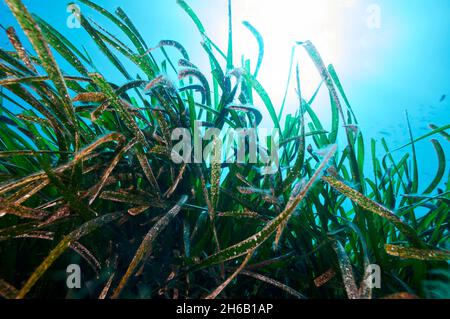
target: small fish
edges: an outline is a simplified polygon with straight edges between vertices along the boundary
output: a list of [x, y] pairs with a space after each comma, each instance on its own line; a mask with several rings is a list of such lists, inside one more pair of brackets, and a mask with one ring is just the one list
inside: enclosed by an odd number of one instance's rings
[[390, 136], [391, 134], [387, 131], [381, 130], [383, 131], [379, 131], [379, 132], [381, 135]]
[[439, 102], [443, 102], [446, 98], [446, 94], [443, 94], [442, 97], [441, 97]]

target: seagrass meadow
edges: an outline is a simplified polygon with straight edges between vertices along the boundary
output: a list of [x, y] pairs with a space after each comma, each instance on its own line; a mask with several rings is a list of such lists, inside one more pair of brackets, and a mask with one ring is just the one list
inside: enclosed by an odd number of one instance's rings
[[[316, 92], [323, 89], [329, 93], [330, 123], [324, 123], [316, 111], [316, 95], [306, 98], [303, 94], [298, 64], [291, 67], [297, 100], [294, 114], [289, 114], [273, 102], [258, 78], [260, 67], [264, 62], [264, 38], [250, 22], [243, 23], [259, 48], [259, 55], [255, 61], [233, 57], [233, 27], [228, 25], [228, 47], [224, 51], [209, 37], [199, 17], [184, 0], [178, 0], [179, 10], [191, 18], [192, 25], [202, 36], [201, 48], [206, 54], [210, 68], [200, 70], [181, 43], [163, 38], [157, 46], [150, 46], [124, 10], [108, 11], [90, 0], [77, 0], [80, 5], [96, 12], [97, 17], [109, 21], [111, 27], [103, 27], [96, 18], [78, 14], [78, 22], [98, 50], [94, 53], [75, 45], [51, 24], [30, 12], [20, 0], [4, 0], [23, 32], [7, 26], [1, 26], [11, 43], [0, 49], [0, 295], [4, 298], [162, 298], [188, 299], [205, 298], [290, 298], [323, 299], [450, 298], [449, 235], [450, 174], [447, 164], [450, 123], [441, 127], [430, 122], [427, 134], [416, 134], [408, 122], [410, 142], [405, 145], [392, 147], [388, 139], [377, 140], [363, 134], [354, 111], [333, 65], [325, 65], [313, 41], [295, 42], [295, 49], [306, 51], [322, 80]], [[261, 128], [269, 122], [272, 128], [280, 129], [279, 164], [274, 174], [265, 174], [263, 163], [213, 161], [177, 163], [170, 157], [174, 143], [170, 135], [175, 128], [183, 128], [195, 135], [195, 123], [220, 130]], [[419, 168], [416, 149], [419, 143], [432, 143], [438, 164], [429, 183], [419, 183]], [[81, 268], [81, 287], [69, 289], [67, 267], [74, 264]], [[121, 73], [122, 79], [110, 78], [109, 68]], [[99, 54], [107, 63], [97, 64]]]

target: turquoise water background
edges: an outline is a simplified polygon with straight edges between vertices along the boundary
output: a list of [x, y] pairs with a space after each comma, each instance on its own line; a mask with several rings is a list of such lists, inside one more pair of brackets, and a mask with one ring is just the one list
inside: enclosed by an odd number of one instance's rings
[[[316, 44], [325, 61], [334, 65], [340, 77], [368, 144], [370, 136], [376, 139], [386, 138], [391, 149], [409, 142], [404, 111], [408, 111], [415, 138], [429, 131], [428, 124], [443, 125], [450, 123], [450, 0], [381, 0], [377, 1], [355, 0], [292, 1], [236, 0], [233, 6], [233, 20], [235, 43], [235, 64], [240, 65], [241, 54], [256, 61], [258, 45], [241, 23], [244, 19], [250, 21], [263, 35], [266, 47], [266, 56], [260, 72], [260, 80], [271, 96], [275, 106], [279, 110], [283, 98], [289, 67], [291, 48], [295, 41], [310, 40]], [[203, 69], [208, 70], [207, 58], [200, 45], [201, 38], [191, 20], [173, 0], [98, 0], [97, 3], [112, 11], [120, 5], [132, 19], [149, 46], [154, 46], [162, 39], [173, 39], [183, 44], [191, 55], [191, 60]], [[89, 52], [98, 52], [84, 30], [67, 26], [67, 20], [70, 14], [66, 11], [68, 0], [24, 0], [30, 11], [39, 15], [79, 46], [85, 46]], [[209, 37], [215, 40], [224, 51], [227, 46], [227, 0], [189, 0], [190, 4], [204, 23]], [[420, 183], [423, 189], [433, 177], [437, 166], [436, 156], [429, 140], [424, 140], [417, 145], [419, 163]], [[295, 60], [300, 65], [305, 97], [310, 96], [320, 81], [305, 53], [298, 49]], [[330, 113], [327, 92], [323, 89], [314, 107], [318, 114], [327, 122]], [[118, 74], [108, 74], [109, 62], [99, 55], [91, 53], [100, 72], [121, 83], [126, 81]], [[17, 26], [5, 3], [0, 0], [0, 23], [6, 27], [10, 25]], [[294, 114], [297, 106], [295, 92], [290, 88], [285, 110]], [[108, 29], [112, 26], [96, 13], [80, 4], [84, 14], [95, 18]], [[0, 48], [10, 48], [4, 32], [0, 37]], [[448, 142], [440, 139], [446, 153], [450, 155]], [[112, 33], [119, 34], [118, 30], [110, 28]], [[377, 14], [374, 27], [373, 14]], [[447, 158], [447, 171], [450, 163]], [[374, 13], [373, 8], [380, 10]]]

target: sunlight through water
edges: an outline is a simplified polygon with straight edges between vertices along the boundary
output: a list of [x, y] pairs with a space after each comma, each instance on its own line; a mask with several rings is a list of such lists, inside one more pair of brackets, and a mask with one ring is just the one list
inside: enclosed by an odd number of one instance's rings
[[[292, 46], [298, 41], [312, 40], [321, 53], [325, 60], [339, 63], [342, 51], [343, 35], [341, 30], [342, 24], [338, 16], [339, 8], [343, 4], [339, 1], [330, 2], [325, 0], [309, 1], [288, 0], [283, 2], [283, 6], [273, 5], [271, 0], [250, 0], [246, 1], [235, 1], [234, 6], [235, 21], [248, 21], [254, 25], [263, 36], [265, 43], [265, 60], [267, 64], [263, 64], [260, 77], [262, 82], [269, 84], [280, 84], [286, 82]], [[238, 55], [243, 54], [250, 58], [247, 53], [257, 54], [257, 48], [252, 36], [238, 25], [234, 37]], [[320, 79], [313, 63], [301, 63], [301, 76], [308, 81], [303, 81], [305, 92], [312, 93]], [[280, 99], [284, 92], [273, 92], [276, 100]], [[306, 59], [306, 54], [301, 56]]]

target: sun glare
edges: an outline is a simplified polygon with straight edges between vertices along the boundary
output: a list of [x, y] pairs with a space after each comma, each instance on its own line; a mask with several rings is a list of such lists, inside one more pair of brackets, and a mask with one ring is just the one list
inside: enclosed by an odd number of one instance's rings
[[[326, 63], [338, 63], [340, 58], [342, 38], [342, 22], [339, 16], [339, 8], [352, 6], [356, 0], [343, 0], [339, 1], [319, 0], [310, 1], [300, 0], [287, 0], [276, 2], [269, 0], [248, 0], [233, 2], [234, 21], [236, 22], [236, 30], [234, 38], [237, 55], [245, 54], [245, 57], [253, 60], [257, 53], [255, 42], [250, 34], [243, 29], [237, 22], [248, 21], [257, 28], [264, 38], [265, 46], [265, 62], [261, 68], [260, 79], [269, 89], [275, 83], [278, 91], [270, 92], [276, 101], [280, 101], [284, 93], [283, 85], [279, 85], [286, 81], [292, 47], [296, 41], [302, 41], [311, 40], [319, 50]], [[297, 50], [296, 59], [300, 64], [302, 78], [309, 81], [303, 81], [304, 85], [303, 89], [306, 94], [312, 94], [320, 80], [314, 66], [309, 60], [302, 50]]]

